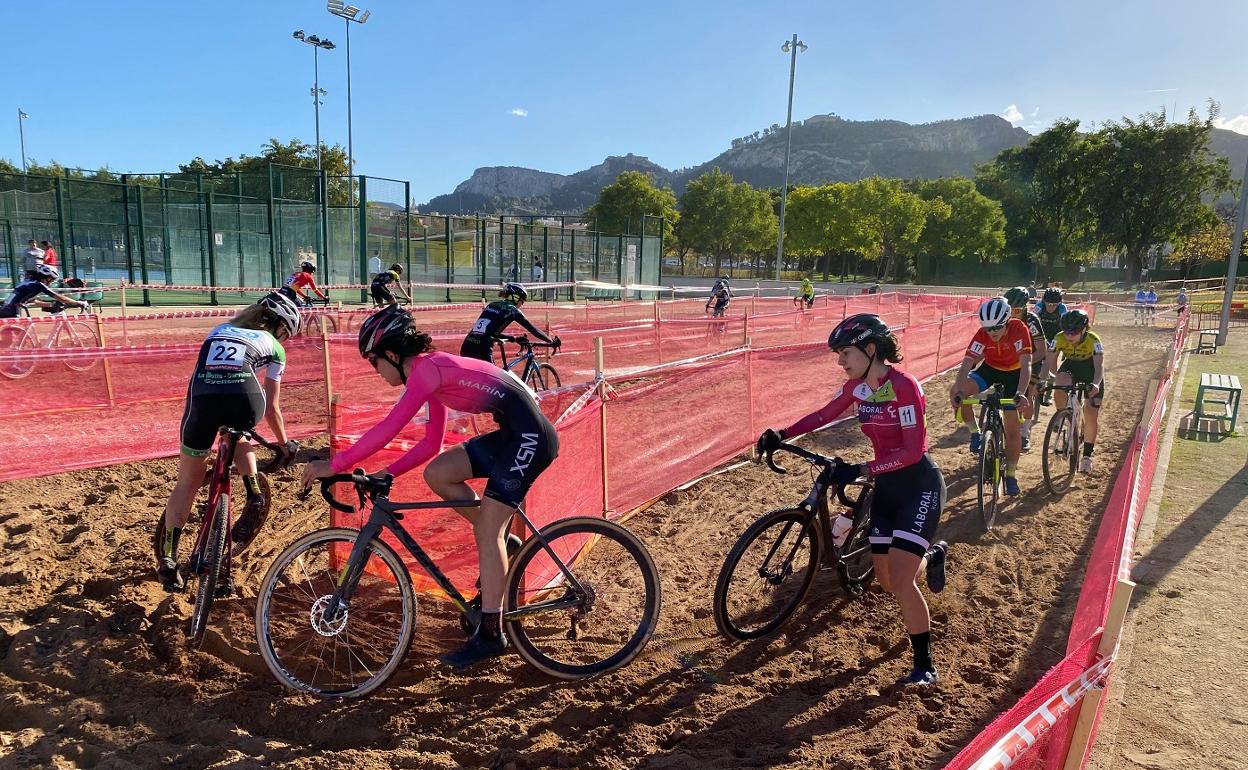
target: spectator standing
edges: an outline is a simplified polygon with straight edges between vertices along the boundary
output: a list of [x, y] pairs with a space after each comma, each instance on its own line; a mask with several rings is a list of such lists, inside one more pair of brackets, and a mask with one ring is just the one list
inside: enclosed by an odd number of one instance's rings
[[49, 241], [45, 240], [41, 242], [40, 246], [44, 253], [44, 263], [59, 268], [58, 263], [57, 253], [52, 245]]
[[1038, 293], [1035, 280], [1033, 280], [1028, 283], [1027, 290], [1030, 299], [1034, 300], [1038, 297]]
[[28, 247], [23, 253], [23, 266], [26, 280], [32, 280], [36, 279], [36, 269], [44, 263], [44, 252], [37, 244], [36, 240], [32, 238], [28, 242]]

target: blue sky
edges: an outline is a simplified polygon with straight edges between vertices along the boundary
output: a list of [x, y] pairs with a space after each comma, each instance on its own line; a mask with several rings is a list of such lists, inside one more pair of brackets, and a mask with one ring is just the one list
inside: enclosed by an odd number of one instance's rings
[[[1248, 4], [1222, 0], [1002, 2], [998, 0], [823, 2], [630, 2], [428, 3], [400, 0], [357, 0], [373, 17], [351, 30], [356, 171], [412, 181], [417, 202], [450, 190], [480, 165], [521, 165], [562, 173], [578, 171], [610, 155], [634, 152], [671, 169], [703, 162], [726, 148], [732, 139], [783, 121], [789, 63], [778, 47], [795, 31], [811, 47], [799, 56], [794, 119], [831, 111], [850, 119], [894, 118], [914, 123], [988, 113], [1007, 115], [1034, 133], [1061, 116], [1097, 122], [1177, 104], [1181, 113], [1212, 98], [1221, 102], [1224, 123], [1248, 134], [1248, 82], [1235, 55], [1248, 25]], [[290, 38], [297, 27], [333, 40], [340, 48], [321, 55], [322, 137], [346, 145], [345, 39], [342, 20], [327, 14], [323, 0], [162, 1], [0, 0], [8, 31], [0, 55], [0, 157], [19, 161], [16, 108], [26, 110], [27, 154], [37, 160], [131, 172], [169, 170], [197, 155], [210, 159], [255, 152], [269, 137], [313, 139], [312, 50]]]

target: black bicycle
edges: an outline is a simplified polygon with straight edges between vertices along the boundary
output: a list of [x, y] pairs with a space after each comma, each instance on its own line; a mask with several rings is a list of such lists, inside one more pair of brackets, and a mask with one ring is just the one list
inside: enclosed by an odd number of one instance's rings
[[[847, 497], [845, 487], [832, 484], [831, 478], [841, 459], [825, 457], [785, 442], [777, 448], [800, 457], [812, 465], [813, 488], [798, 506], [771, 511], [758, 519], [737, 540], [720, 571], [714, 592], [713, 613], [716, 624], [722, 634], [737, 640], [755, 639], [772, 633], [788, 619], [807, 594], [818, 570], [835, 570], [845, 591], [852, 597], [860, 596], [874, 573], [869, 541], [869, 517], [874, 484], [862, 479], [851, 484], [861, 489], [855, 499]], [[832, 495], [849, 509], [852, 526], [841, 547], [835, 545], [829, 501]], [[769, 453], [764, 460], [774, 472], [787, 473]]]
[[[199, 510], [200, 525], [195, 544], [186, 566], [186, 573], [199, 579], [192, 616], [187, 630], [191, 646], [196, 649], [202, 646], [214, 598], [230, 596], [233, 592], [232, 567], [233, 556], [244, 551], [262, 528], [269, 512], [267, 506], [242, 527], [236, 527], [232, 514], [231, 502], [235, 452], [240, 439], [247, 438], [273, 451], [276, 455], [266, 469], [272, 471], [289, 465], [295, 455], [286, 448], [269, 442], [250, 430], [237, 430], [222, 426], [218, 433], [217, 453], [214, 463], [205, 475], [204, 484], [208, 487], [206, 500]], [[167, 533], [164, 513], [159, 518], [153, 534], [153, 551], [157, 561], [164, 555], [163, 544]], [[272, 500], [270, 483], [264, 473], [259, 473], [258, 482], [267, 502]]]
[[[351, 483], [361, 506], [372, 506], [362, 529], [328, 528], [307, 534], [288, 546], [270, 567], [260, 588], [255, 618], [259, 648], [269, 670], [285, 686], [322, 697], [360, 697], [380, 688], [398, 668], [413, 639], [417, 609], [410, 574], [395, 549], [381, 538], [386, 531], [401, 544], [476, 629], [482, 612], [471, 606], [400, 522], [407, 511], [479, 506], [478, 500], [396, 503], [388, 499], [393, 479], [389, 474], [370, 476], [360, 470], [321, 479], [321, 494], [334, 509], [350, 513], [356, 509], [333, 498], [333, 483]], [[502, 619], [508, 636], [523, 659], [554, 678], [579, 679], [611, 671], [629, 663], [642, 651], [657, 627], [661, 601], [659, 571], [643, 543], [620, 524], [591, 516], [562, 519], [539, 529], [519, 507], [516, 512], [532, 534], [509, 562]]]
[[1060, 390], [1069, 394], [1066, 407], [1058, 410], [1051, 417], [1044, 437], [1042, 465], [1045, 484], [1053, 495], [1063, 494], [1069, 489], [1079, 461], [1079, 452], [1083, 442], [1083, 406], [1088, 387], [1088, 383], [1076, 383], [1072, 385], [1052, 385], [1048, 387], [1049, 392]]
[[1002, 385], [996, 383], [987, 391], [977, 396], [965, 397], [959, 403], [972, 405], [981, 404], [979, 423], [982, 433], [982, 444], [979, 459], [977, 493], [978, 508], [985, 530], [992, 530], [998, 512], [1003, 489], [1006, 459], [1004, 449], [1005, 434], [1002, 413], [1007, 410], [1021, 419], [1021, 414], [1014, 409], [1004, 409], [1015, 405], [1014, 399], [1003, 397]]
[[[504, 369], [515, 372], [516, 367], [520, 367], [519, 377], [535, 391], [540, 391], [561, 386], [560, 378], [553, 366], [548, 363], [537, 361], [534, 348], [547, 348], [551, 357], [559, 348], [551, 343], [535, 342], [522, 335], [516, 336], [504, 336], [500, 337], [498, 343], [502, 356], [502, 364]], [[520, 354], [508, 363], [504, 342], [511, 341], [520, 347]]]

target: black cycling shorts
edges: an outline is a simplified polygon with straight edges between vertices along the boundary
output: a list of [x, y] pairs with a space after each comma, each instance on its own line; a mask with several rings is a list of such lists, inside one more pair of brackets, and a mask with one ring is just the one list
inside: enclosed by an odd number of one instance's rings
[[940, 468], [925, 454], [916, 464], [876, 476], [870, 515], [870, 541], [872, 554], [886, 554], [890, 548], [897, 548], [921, 556], [925, 555], [934, 538], [940, 517], [947, 500], [947, 490]]
[[474, 478], [488, 478], [484, 495], [512, 507], [519, 507], [536, 478], [558, 457], [559, 441], [554, 426], [542, 416], [539, 420], [522, 426], [514, 425], [472, 438], [465, 445]]
[[494, 345], [490, 340], [469, 335], [462, 343], [459, 355], [463, 357], [476, 359], [488, 362], [493, 363], [493, 353]]
[[998, 370], [984, 363], [980, 365], [970, 372], [970, 377], [976, 384], [981, 392], [988, 390], [994, 384], [1001, 384], [1004, 398], [1012, 399], [1016, 396], [1021, 370], [1007, 371]]
[[374, 283], [370, 288], [371, 294], [374, 301], [377, 305], [387, 305], [396, 304], [397, 300], [394, 295], [386, 285]]
[[[1064, 360], [1058, 371], [1069, 373], [1072, 379], [1072, 383], [1092, 383], [1095, 371], [1091, 361], [1080, 361]], [[1099, 409], [1105, 394], [1106, 382], [1102, 379], [1097, 395], [1089, 400], [1092, 407]]]
[[193, 457], [206, 456], [212, 447], [219, 429], [224, 426], [239, 430], [253, 429], [265, 414], [266, 404], [263, 392], [257, 389], [236, 393], [210, 393], [188, 397], [181, 424], [181, 453]]

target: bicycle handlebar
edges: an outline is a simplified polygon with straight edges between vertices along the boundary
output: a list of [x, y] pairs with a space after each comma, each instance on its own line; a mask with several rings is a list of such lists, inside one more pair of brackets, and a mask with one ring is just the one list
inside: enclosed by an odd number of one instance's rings
[[[782, 474], [787, 474], [787, 470], [775, 462], [773, 455], [775, 451], [786, 451], [823, 468], [828, 469], [845, 463], [839, 457], [829, 458], [816, 453], [805, 450], [793, 444], [781, 443], [776, 449], [765, 455], [766, 464], [775, 472]], [[834, 487], [836, 497], [841, 503], [850, 508], [856, 507], [858, 501], [852, 501], [845, 496], [844, 485]]]

